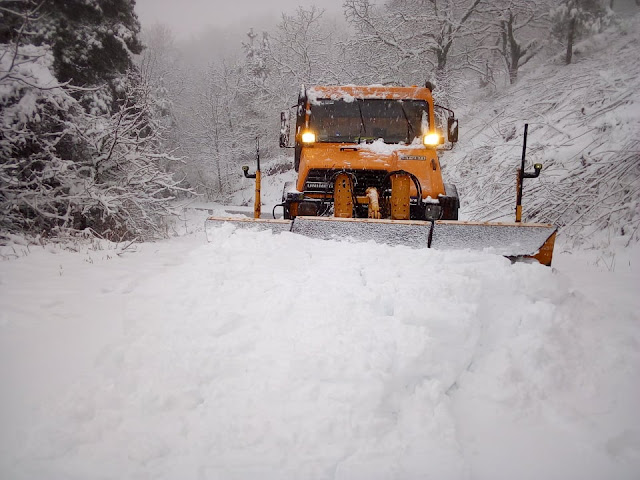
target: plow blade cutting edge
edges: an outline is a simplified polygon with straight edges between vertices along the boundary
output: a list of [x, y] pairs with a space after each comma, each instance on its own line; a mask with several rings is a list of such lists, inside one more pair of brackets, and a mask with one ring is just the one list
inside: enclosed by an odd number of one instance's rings
[[392, 245], [402, 245], [418, 248], [431, 248], [439, 250], [469, 250], [489, 252], [511, 258], [533, 258], [545, 265], [551, 265], [556, 231], [556, 227], [549, 224], [519, 223], [491, 223], [452, 221], [426, 221], [321, 217], [309, 217], [299, 216], [292, 220], [283, 220], [211, 217], [206, 220], [207, 239], [211, 242], [210, 229], [225, 224], [232, 224], [239, 228], [250, 228], [258, 230], [270, 230], [275, 233], [286, 231], [310, 237], [328, 240], [349, 238], [359, 241], [372, 241]]

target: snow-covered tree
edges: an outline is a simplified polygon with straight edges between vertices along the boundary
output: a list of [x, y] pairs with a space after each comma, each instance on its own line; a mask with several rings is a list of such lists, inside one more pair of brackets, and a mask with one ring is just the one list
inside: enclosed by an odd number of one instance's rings
[[258, 86], [263, 86], [269, 74], [269, 68], [267, 58], [269, 54], [269, 36], [267, 32], [263, 32], [259, 41], [258, 36], [251, 28], [247, 33], [248, 40], [242, 43], [246, 60], [245, 65], [247, 73], [252, 77]]
[[66, 87], [59, 85], [52, 73], [53, 56], [50, 50], [44, 47], [1, 44], [0, 49], [0, 87], [4, 93], [0, 99], [0, 227], [4, 230], [42, 232], [58, 225], [70, 225], [73, 221], [73, 208], [66, 197], [76, 176], [75, 154], [84, 151], [83, 143], [76, 140], [73, 125], [82, 109]]
[[341, 23], [327, 17], [324, 10], [314, 6], [297, 8], [293, 13], [283, 13], [280, 21], [275, 29], [267, 34], [263, 34], [263, 40], [257, 44], [257, 48], [247, 48], [252, 42], [245, 43], [246, 58], [242, 66], [237, 103], [247, 124], [254, 122], [254, 135], [262, 137], [261, 146], [265, 154], [276, 154], [280, 152], [278, 144], [279, 122], [279, 111], [295, 103], [301, 85], [320, 84], [352, 83], [354, 78], [347, 70], [344, 60], [341, 42], [346, 40], [346, 36], [340, 28]]
[[347, 0], [344, 5], [346, 18], [356, 31], [351, 46], [379, 76], [383, 82], [402, 83], [423, 83], [426, 78], [445, 84], [449, 67], [460, 59], [453, 45], [472, 35], [478, 25], [474, 22], [482, 0], [389, 0], [381, 8], [368, 0]]
[[[519, 69], [540, 52], [544, 43], [544, 36], [548, 35], [548, 23], [546, 19], [548, 12], [548, 2], [544, 0], [525, 1], [521, 0], [500, 0], [486, 4], [482, 8], [482, 22], [487, 26], [486, 33], [480, 43], [489, 45], [488, 50], [496, 52], [503, 65], [511, 84], [516, 82]], [[478, 44], [473, 47], [478, 49]], [[481, 49], [486, 50], [486, 46]]]
[[118, 78], [123, 75], [133, 66], [132, 55], [141, 52], [142, 46], [139, 39], [140, 25], [134, 10], [135, 1], [129, 0], [49, 0], [42, 3], [42, 22], [38, 34], [34, 36], [34, 41], [52, 45], [55, 60], [54, 65], [56, 77], [61, 82], [72, 82], [75, 86], [90, 87], [101, 87], [101, 90], [88, 93], [82, 93], [79, 97], [84, 105], [96, 112], [101, 111], [109, 113], [112, 108], [117, 108], [113, 103], [118, 94], [116, 90]]
[[283, 14], [272, 39], [269, 59], [288, 97], [299, 88], [300, 84], [321, 83], [337, 83], [344, 76], [342, 70], [344, 66], [338, 59], [340, 35], [336, 26], [324, 18], [325, 11], [314, 6], [307, 8], [299, 7], [294, 14]]
[[185, 170], [188, 183], [198, 192], [210, 200], [217, 199], [228, 190], [228, 174], [239, 139], [233, 136], [242, 129], [237, 120], [238, 112], [234, 105], [237, 93], [237, 73], [224, 62], [211, 63], [205, 69], [190, 72], [189, 83], [185, 91], [186, 95], [178, 109], [178, 118], [179, 130], [182, 141], [182, 151], [188, 157]]
[[[152, 238], [163, 234], [163, 216], [169, 212], [169, 199], [180, 189], [165, 166], [170, 157], [163, 152], [160, 136], [163, 126], [154, 120], [158, 106], [150, 92], [151, 88], [134, 70], [120, 71], [120, 67], [131, 61], [112, 59], [114, 68], [101, 79], [109, 84], [106, 90], [99, 87], [81, 88], [70, 85], [70, 77], [61, 83], [58, 75], [73, 66], [70, 57], [59, 56], [60, 32], [67, 31], [63, 11], [74, 21], [88, 9], [95, 14], [118, 16], [112, 9], [123, 7], [123, 18], [134, 2], [85, 1], [79, 11], [69, 10], [69, 5], [53, 2], [13, 1], [0, 2], [0, 11], [6, 26], [0, 32], [0, 181], [0, 228], [4, 231], [26, 232], [50, 235], [64, 229], [80, 230], [89, 229], [108, 238]], [[109, 102], [98, 108], [86, 101], [106, 91]], [[101, 54], [89, 49], [86, 57], [76, 59], [81, 63], [95, 54], [100, 61]], [[97, 31], [109, 30], [114, 24], [100, 25], [96, 19]], [[60, 5], [60, 11], [52, 12], [53, 5]], [[91, 61], [83, 66], [91, 68]]]
[[163, 126], [154, 115], [157, 110], [157, 104], [153, 94], [153, 87], [141, 79], [138, 73], [130, 72], [122, 85], [116, 109], [110, 116], [88, 116], [88, 127], [81, 133], [88, 146], [88, 159], [80, 170], [80, 187], [84, 196], [81, 225], [75, 228], [90, 227], [101, 232], [102, 237], [125, 238], [135, 236], [139, 238], [153, 238], [164, 235], [165, 218], [173, 213], [168, 202], [184, 189], [179, 186], [181, 179], [175, 180], [165, 166], [176, 159], [163, 152], [162, 145]]
[[69, 82], [78, 87], [95, 87], [88, 90], [76, 90], [74, 96], [95, 113], [99, 112], [108, 113], [114, 106], [118, 77], [122, 76], [133, 66], [132, 55], [140, 53], [142, 48], [139, 38], [140, 25], [134, 11], [135, 0], [3, 0], [1, 4], [4, 27], [0, 27], [0, 42], [5, 43], [18, 41], [37, 46], [50, 46], [53, 59], [53, 71], [56, 79], [62, 83]]
[[[176, 112], [176, 104], [184, 94], [187, 82], [185, 72], [186, 68], [183, 63], [172, 32], [168, 26], [161, 24], [156, 24], [144, 30], [141, 35], [144, 46], [142, 53], [134, 57], [137, 69], [142, 82], [149, 85], [154, 103], [153, 112], [153, 118], [162, 128], [162, 144], [165, 149], [173, 152], [179, 150], [181, 145], [179, 127]], [[183, 178], [184, 162], [177, 162], [170, 167], [177, 171], [183, 172], [179, 175]]]
[[552, 33], [561, 41], [566, 44], [566, 51], [565, 60], [566, 64], [570, 64], [573, 56], [573, 49], [575, 42], [584, 36], [590, 33], [596, 33], [602, 29], [611, 20], [613, 13], [610, 8], [599, 0], [560, 0], [558, 5], [551, 9], [550, 14], [553, 25]]
[[134, 57], [136, 66], [142, 79], [152, 85], [156, 91], [156, 96], [165, 102], [166, 110], [170, 110], [171, 104], [184, 88], [184, 77], [183, 72], [184, 68], [180, 60], [180, 55], [176, 46], [173, 33], [167, 25], [156, 24], [142, 31], [142, 39], [144, 46], [142, 53]]

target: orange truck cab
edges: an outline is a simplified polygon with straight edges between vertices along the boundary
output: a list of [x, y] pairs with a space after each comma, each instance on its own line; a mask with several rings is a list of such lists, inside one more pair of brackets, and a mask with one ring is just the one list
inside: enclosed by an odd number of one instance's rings
[[[283, 194], [284, 217], [290, 219], [299, 216], [334, 216], [361, 218], [382, 218], [422, 220], [458, 220], [459, 200], [455, 186], [443, 183], [437, 149], [446, 142], [441, 130], [437, 128], [431, 87], [371, 86], [317, 86], [301, 89], [295, 113], [295, 145], [289, 145], [290, 117], [289, 110], [281, 113], [280, 147], [295, 148], [294, 166], [298, 174], [297, 181], [286, 183]], [[457, 122], [451, 110], [443, 109], [447, 117], [447, 138], [450, 143], [457, 141], [458, 129]], [[399, 203], [407, 214], [397, 213]]]

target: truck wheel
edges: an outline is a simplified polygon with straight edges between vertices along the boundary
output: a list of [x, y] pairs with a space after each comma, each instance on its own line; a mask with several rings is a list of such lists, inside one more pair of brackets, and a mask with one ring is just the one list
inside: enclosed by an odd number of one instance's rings
[[292, 187], [294, 182], [288, 181], [289, 182], [285, 182], [283, 189], [282, 197], [283, 213], [283, 218], [286, 219], [291, 219], [290, 208], [291, 203], [287, 201], [287, 193], [291, 188]]
[[458, 194], [456, 186], [453, 184], [445, 184], [445, 196], [441, 198], [441, 204], [443, 209], [442, 220], [458, 220], [458, 212], [460, 203]]
[[302, 147], [297, 145], [296, 145], [295, 149], [294, 158], [294, 168], [297, 173], [299, 170], [300, 160]]

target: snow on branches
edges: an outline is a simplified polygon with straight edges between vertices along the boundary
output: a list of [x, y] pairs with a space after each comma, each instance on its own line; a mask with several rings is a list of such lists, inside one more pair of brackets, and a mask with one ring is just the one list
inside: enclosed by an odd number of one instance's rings
[[0, 196], [1, 228], [12, 230], [46, 230], [56, 225], [66, 225], [70, 223], [72, 210], [68, 201], [61, 200], [68, 192], [70, 183], [74, 181], [74, 164], [70, 155], [73, 149], [73, 118], [81, 109], [64, 85], [59, 85], [51, 73], [52, 56], [49, 49], [30, 45], [22, 46], [2, 44], [0, 48]]
[[[0, 47], [0, 229], [4, 232], [28, 232], [34, 234], [54, 235], [62, 230], [91, 230], [108, 239], [156, 238], [165, 234], [165, 217], [171, 213], [170, 201], [180, 188], [165, 167], [167, 162], [175, 160], [164, 152], [161, 136], [164, 128], [155, 119], [160, 108], [148, 84], [133, 71], [123, 74], [113, 74], [111, 84], [80, 88], [57, 81], [55, 46], [44, 42], [33, 44], [25, 33], [33, 25], [39, 25], [46, 30], [48, 23], [39, 19], [41, 3], [23, 2], [14, 10], [2, 9], [1, 14], [10, 19], [11, 30], [2, 31]], [[97, 0], [90, 5], [92, 9], [103, 2]]]
[[566, 64], [570, 64], [572, 60], [574, 43], [584, 36], [588, 33], [597, 33], [610, 22], [613, 16], [611, 9], [600, 0], [560, 0], [559, 4], [550, 10], [550, 16], [553, 23], [552, 34], [566, 44], [566, 51], [565, 60]]
[[83, 180], [83, 192], [82, 227], [87, 226], [100, 231], [102, 236], [125, 238], [133, 236], [144, 239], [162, 237], [166, 232], [164, 219], [174, 213], [169, 203], [180, 192], [185, 191], [166, 168], [169, 163], [179, 160], [162, 151], [162, 141], [163, 126], [155, 119], [154, 112], [158, 106], [150, 85], [141, 81], [139, 76], [131, 71], [124, 81], [121, 97], [117, 102], [117, 107], [111, 116], [86, 116], [86, 129], [80, 133], [85, 142], [90, 161], [83, 164], [78, 173]]

